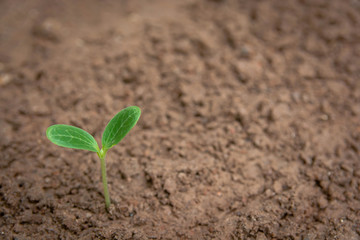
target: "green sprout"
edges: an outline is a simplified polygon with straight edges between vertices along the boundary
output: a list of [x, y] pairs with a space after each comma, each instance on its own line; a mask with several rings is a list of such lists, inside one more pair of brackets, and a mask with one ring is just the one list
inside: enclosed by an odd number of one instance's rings
[[101, 169], [106, 209], [109, 210], [110, 204], [110, 199], [107, 181], [105, 156], [108, 150], [120, 142], [126, 135], [136, 124], [140, 117], [141, 111], [139, 107], [135, 106], [131, 106], [122, 110], [113, 117], [108, 124], [105, 129], [102, 136], [102, 148], [100, 149], [94, 137], [87, 132], [79, 128], [70, 125], [58, 124], [48, 127], [46, 133], [47, 138], [53, 143], [59, 146], [69, 148], [86, 150], [96, 152], [100, 159], [101, 163]]

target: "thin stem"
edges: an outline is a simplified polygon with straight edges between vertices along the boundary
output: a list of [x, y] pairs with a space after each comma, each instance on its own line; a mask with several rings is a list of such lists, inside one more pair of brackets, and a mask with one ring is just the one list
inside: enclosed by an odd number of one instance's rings
[[106, 163], [105, 158], [106, 154], [106, 150], [101, 149], [100, 152], [99, 156], [101, 161], [101, 167], [102, 179], [104, 192], [105, 202], [106, 210], [109, 210], [110, 204], [110, 197], [108, 189], [107, 177], [106, 170]]

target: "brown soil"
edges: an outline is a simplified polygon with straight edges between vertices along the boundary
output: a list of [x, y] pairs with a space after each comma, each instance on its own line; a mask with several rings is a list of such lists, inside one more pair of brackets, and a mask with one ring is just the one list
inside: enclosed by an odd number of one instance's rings
[[[41, 0], [23, 1], [1, 0], [0, 6], [0, 239], [299, 239], [303, 240], [324, 239], [360, 240], [360, 2], [356, 0], [270, 0], [266, 1], [202, 0], [171, 1], [167, 0], [139, 1], [53, 1]], [[107, 158], [109, 186], [113, 204], [110, 213], [105, 212], [100, 172], [100, 164], [96, 154], [84, 151], [61, 148], [50, 143], [45, 136], [46, 127], [56, 123], [72, 124], [88, 131], [99, 141], [105, 125], [116, 112], [129, 105], [139, 105], [143, 112], [139, 123], [122, 142], [110, 151]]]

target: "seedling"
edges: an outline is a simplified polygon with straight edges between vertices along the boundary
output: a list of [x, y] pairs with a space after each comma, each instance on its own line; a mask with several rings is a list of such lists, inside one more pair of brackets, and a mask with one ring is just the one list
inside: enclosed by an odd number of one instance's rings
[[100, 159], [101, 165], [102, 180], [103, 184], [106, 210], [109, 210], [110, 204], [110, 199], [107, 181], [105, 156], [108, 150], [120, 142], [126, 135], [136, 124], [140, 117], [141, 111], [139, 107], [135, 106], [131, 106], [122, 110], [113, 117], [108, 124], [105, 129], [102, 136], [102, 148], [100, 149], [94, 137], [87, 132], [79, 128], [70, 125], [58, 124], [48, 127], [46, 134], [48, 139], [53, 143], [59, 146], [76, 149], [81, 149], [96, 152]]

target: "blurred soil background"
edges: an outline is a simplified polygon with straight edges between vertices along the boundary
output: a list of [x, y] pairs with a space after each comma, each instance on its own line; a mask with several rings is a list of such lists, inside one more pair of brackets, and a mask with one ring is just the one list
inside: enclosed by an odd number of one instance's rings
[[[112, 1], [108, 0], [64, 1], [31, 0], [24, 1], [0, 0], [0, 239], [249, 239], [254, 240], [277, 239], [311, 240], [320, 239], [360, 240], [360, 0], [190, 0]], [[45, 131], [48, 126], [58, 123], [75, 125], [89, 131], [99, 142], [104, 127], [115, 113], [130, 105], [141, 106], [142, 115], [138, 125], [107, 156], [109, 186], [113, 204], [110, 214], [105, 211], [99, 161], [95, 153], [57, 147], [46, 140]]]

